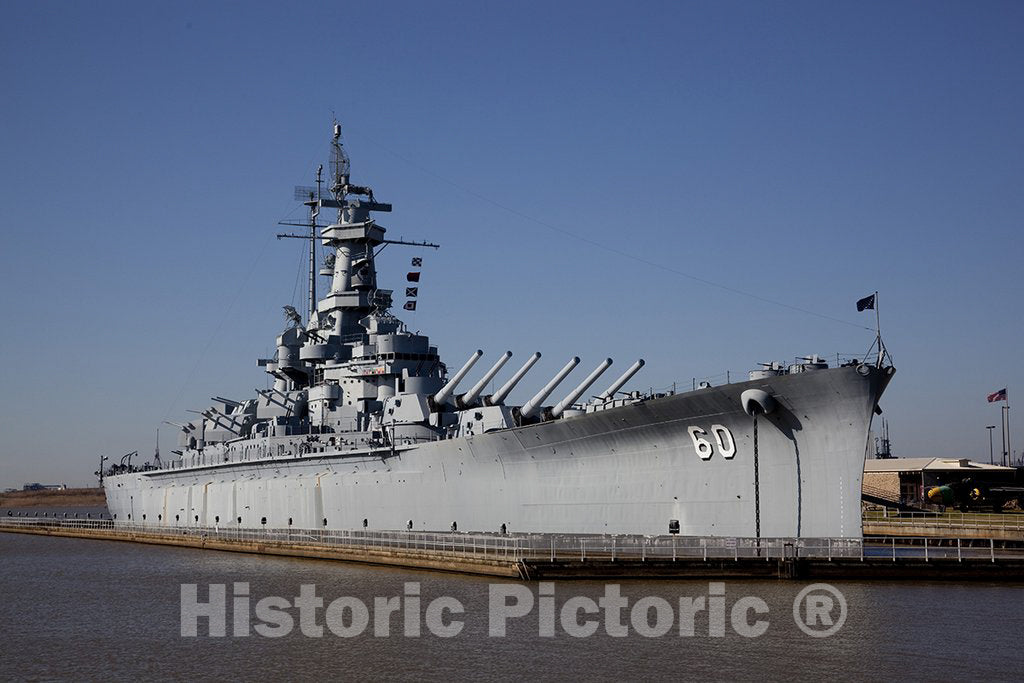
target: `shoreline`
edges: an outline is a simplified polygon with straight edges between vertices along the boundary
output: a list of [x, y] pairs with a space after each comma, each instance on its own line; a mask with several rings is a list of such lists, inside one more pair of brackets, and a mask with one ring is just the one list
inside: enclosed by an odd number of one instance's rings
[[0, 493], [0, 509], [15, 509], [50, 507], [59, 508], [88, 507], [106, 507], [106, 499], [104, 489], [99, 487], [87, 488], [49, 489]]

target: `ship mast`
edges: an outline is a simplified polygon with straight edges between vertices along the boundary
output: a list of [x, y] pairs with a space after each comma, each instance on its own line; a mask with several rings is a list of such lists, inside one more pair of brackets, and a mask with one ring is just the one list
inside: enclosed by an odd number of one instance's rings
[[[306, 306], [306, 328], [312, 327], [313, 317], [316, 313], [316, 218], [319, 214], [319, 202], [309, 202], [309, 299]], [[324, 166], [322, 163], [316, 170], [316, 198], [310, 197], [310, 200], [321, 198], [321, 184], [323, 180]]]
[[[332, 175], [330, 189], [335, 201], [339, 203], [338, 210], [338, 221], [342, 222], [344, 206], [343, 204], [349, 183], [350, 167], [350, 161], [340, 142], [341, 134], [341, 125], [336, 119], [333, 124], [333, 138], [331, 144], [330, 162]], [[319, 186], [319, 173], [318, 175], [318, 188]]]
[[[310, 216], [309, 255], [308, 290], [308, 302], [306, 327], [309, 328], [312, 324], [316, 309], [317, 298], [316, 291], [316, 258], [315, 251], [317, 236], [316, 232], [317, 226], [317, 219], [319, 212], [319, 202], [311, 203]], [[323, 164], [318, 167], [316, 179], [317, 188], [316, 197], [318, 201], [321, 197], [321, 189]]]

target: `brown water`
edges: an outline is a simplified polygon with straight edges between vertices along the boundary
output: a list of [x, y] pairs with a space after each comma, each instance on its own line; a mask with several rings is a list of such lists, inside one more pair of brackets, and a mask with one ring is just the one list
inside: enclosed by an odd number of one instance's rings
[[[707, 614], [697, 616], [694, 637], [680, 637], [676, 625], [663, 637], [647, 638], [634, 632], [621, 639], [604, 633], [605, 619], [592, 637], [573, 638], [555, 624], [555, 637], [539, 637], [538, 606], [526, 617], [510, 620], [506, 637], [488, 637], [488, 592], [492, 579], [170, 547], [0, 533], [0, 679], [293, 679], [321, 676], [418, 680], [579, 679], [599, 680], [685, 678], [737, 679], [846, 677], [876, 679], [950, 680], [956, 678], [1019, 680], [1024, 658], [1024, 585], [982, 583], [834, 582], [848, 603], [847, 621], [834, 636], [814, 639], [797, 628], [792, 615], [793, 599], [806, 583], [774, 581], [725, 581], [726, 636], [709, 638]], [[227, 613], [227, 637], [209, 637], [207, 620], [199, 619], [199, 637], [181, 637], [181, 583], [195, 583], [204, 602], [208, 584], [226, 584], [230, 606], [234, 582], [249, 582], [251, 604], [269, 595], [294, 599], [301, 584], [313, 584], [325, 601], [352, 595], [372, 607], [374, 597], [403, 596], [406, 582], [419, 582], [423, 606], [439, 596], [452, 596], [465, 606], [463, 631], [450, 639], [435, 636], [424, 626], [420, 637], [403, 636], [401, 616], [394, 617], [389, 637], [374, 637], [372, 620], [364, 635], [342, 639], [326, 628], [324, 637], [306, 637], [296, 628], [286, 637], [231, 637], [232, 615]], [[646, 596], [662, 597], [675, 606], [679, 598], [709, 595], [708, 581], [636, 582], [622, 583], [622, 593], [632, 602]], [[755, 639], [737, 635], [728, 624], [730, 607], [742, 596], [759, 596], [769, 607], [767, 632]], [[554, 584], [556, 608], [573, 596], [601, 597], [607, 588], [604, 582], [565, 582]], [[540, 586], [527, 584], [536, 596]]]

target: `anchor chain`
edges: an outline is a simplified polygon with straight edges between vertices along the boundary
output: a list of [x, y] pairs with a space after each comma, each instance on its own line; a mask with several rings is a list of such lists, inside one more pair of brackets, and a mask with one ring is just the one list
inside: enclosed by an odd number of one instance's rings
[[758, 441], [758, 410], [753, 410], [753, 452], [754, 474], [754, 491], [755, 513], [755, 534], [757, 551], [757, 555], [760, 556], [760, 503], [759, 480], [759, 464]]

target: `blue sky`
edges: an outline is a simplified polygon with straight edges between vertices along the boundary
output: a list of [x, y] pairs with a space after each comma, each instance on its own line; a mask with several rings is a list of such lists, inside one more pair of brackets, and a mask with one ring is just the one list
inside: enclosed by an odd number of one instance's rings
[[[803, 354], [860, 354], [871, 344], [873, 317], [855, 312], [854, 300], [879, 289], [883, 332], [899, 371], [883, 402], [898, 455], [988, 458], [985, 425], [999, 423], [999, 409], [984, 396], [1008, 384], [1012, 406], [1024, 388], [1020, 357], [1024, 187], [1024, 6], [1019, 3], [375, 3], [96, 3], [10, 2], [0, 29], [2, 116], [0, 295], [5, 386], [0, 401], [0, 487], [32, 481], [88, 483], [99, 453], [152, 452], [156, 426], [220, 395], [243, 397], [265, 382], [254, 360], [271, 352], [284, 304], [302, 303], [301, 242], [273, 239], [278, 220], [303, 216], [291, 195], [326, 159], [333, 112], [342, 120], [355, 181], [370, 184], [396, 211], [382, 221], [391, 236], [439, 241], [440, 252], [389, 249], [381, 263], [383, 284], [399, 289], [410, 256], [425, 257], [420, 309], [406, 320], [432, 337], [451, 366], [481, 347], [487, 364], [508, 348], [521, 360], [536, 349], [545, 355], [521, 390], [530, 393], [575, 353], [587, 370], [609, 355], [621, 370], [639, 356], [649, 362], [633, 386], [666, 387]], [[1013, 408], [1015, 443], [1024, 446], [1024, 432]]]

